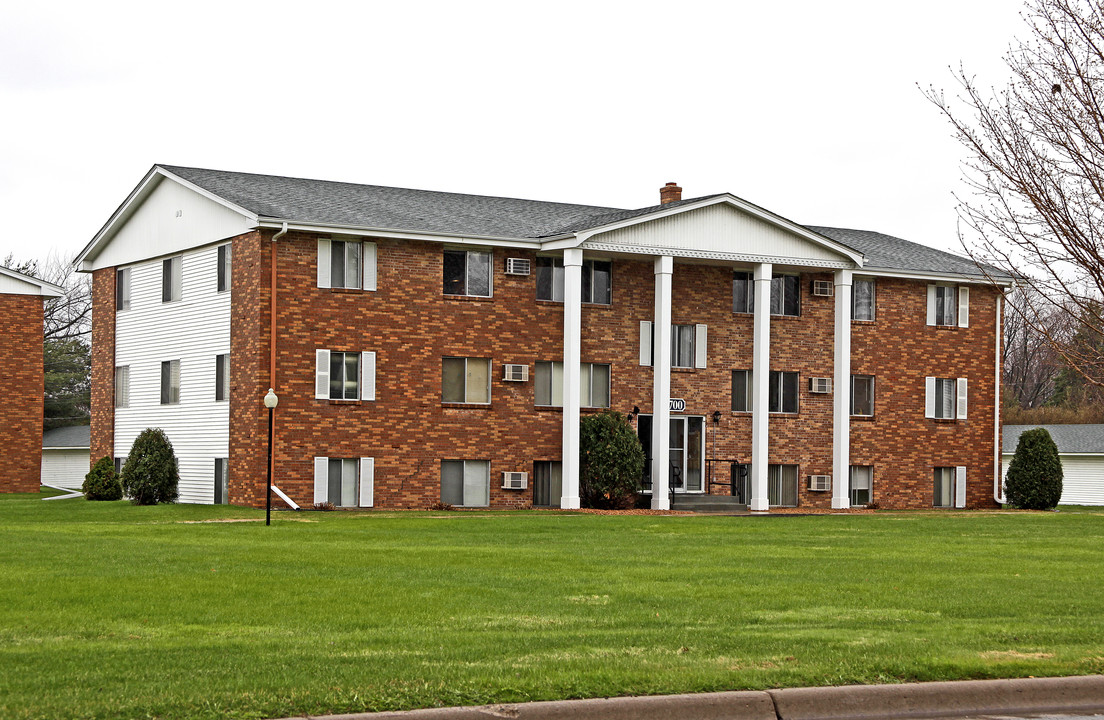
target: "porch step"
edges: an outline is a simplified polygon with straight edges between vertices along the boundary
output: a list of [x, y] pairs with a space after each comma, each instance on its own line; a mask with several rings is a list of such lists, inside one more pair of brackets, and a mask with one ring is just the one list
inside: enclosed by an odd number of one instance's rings
[[747, 512], [747, 505], [739, 502], [737, 497], [718, 495], [700, 495], [674, 494], [671, 506], [672, 510], [682, 510], [705, 513], [742, 512]]

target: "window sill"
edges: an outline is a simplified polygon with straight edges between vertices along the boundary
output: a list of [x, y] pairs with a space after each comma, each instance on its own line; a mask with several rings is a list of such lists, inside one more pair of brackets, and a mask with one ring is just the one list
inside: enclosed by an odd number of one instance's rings
[[953, 425], [958, 422], [958, 418], [926, 418], [937, 424]]
[[852, 318], [851, 321], [854, 324], [871, 325], [875, 324], [876, 320], [874, 319], [860, 319]]
[[357, 399], [338, 399], [328, 398], [326, 401], [331, 405], [346, 405], [344, 406], [359, 405], [363, 402], [370, 402]]
[[687, 367], [675, 366], [671, 366], [671, 372], [684, 373], [693, 373], [700, 368]]
[[962, 330], [969, 329], [956, 325], [927, 325], [927, 327], [933, 329], [937, 331], [954, 331], [962, 329]]
[[333, 287], [332, 287], [328, 290], [334, 294], [361, 294], [369, 291], [362, 288]]
[[448, 300], [466, 302], [489, 302], [493, 301], [493, 296], [479, 296], [455, 295], [443, 293], [441, 298]]
[[851, 415], [850, 418], [851, 421], [866, 422], [871, 422], [876, 419], [874, 415]]
[[447, 409], [458, 409], [481, 410], [489, 410], [493, 407], [491, 403], [469, 403], [447, 402], [442, 402], [440, 407]]

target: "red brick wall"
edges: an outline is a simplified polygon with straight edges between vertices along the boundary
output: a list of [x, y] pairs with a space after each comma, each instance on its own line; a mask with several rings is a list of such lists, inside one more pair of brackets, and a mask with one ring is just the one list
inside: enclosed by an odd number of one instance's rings
[[92, 293], [93, 305], [91, 363], [91, 411], [90, 464], [105, 456], [113, 456], [114, 418], [115, 323], [116, 319], [115, 296], [116, 270], [112, 267], [94, 271]]
[[[502, 364], [562, 359], [562, 304], [535, 301], [535, 277], [506, 276], [505, 257], [535, 257], [519, 250], [495, 250], [494, 299], [460, 298], [442, 295], [440, 244], [378, 240], [378, 292], [316, 289], [316, 236], [292, 232], [278, 242], [278, 296], [276, 484], [303, 505], [313, 503], [313, 457], [374, 457], [376, 507], [423, 507], [439, 499], [441, 459], [490, 460], [492, 507], [528, 504], [533, 493], [498, 488], [502, 471], [532, 471], [534, 460], [559, 460], [561, 416], [557, 409], [535, 408], [533, 383], [502, 382]], [[928, 507], [932, 500], [932, 466], [967, 465], [970, 506], [992, 505], [995, 293], [974, 287], [969, 329], [927, 328], [925, 282], [878, 279], [876, 322], [853, 324], [853, 372], [876, 375], [876, 418], [852, 421], [852, 463], [875, 465], [874, 500], [883, 507]], [[709, 368], [672, 371], [672, 396], [685, 398], [688, 416], [723, 411], [719, 426], [707, 421], [707, 455], [736, 460], [750, 460], [751, 415], [730, 412], [731, 370], [751, 368], [751, 317], [731, 313], [731, 269], [703, 265], [675, 264], [673, 322], [708, 325]], [[231, 497], [234, 502], [263, 503], [267, 417], [260, 400], [268, 386], [268, 236], [250, 233], [234, 240], [231, 433]], [[831, 473], [832, 396], [808, 393], [809, 376], [833, 377], [833, 298], [812, 297], [811, 280], [832, 278], [827, 272], [802, 275], [802, 317], [772, 317], [772, 369], [800, 372], [800, 414], [770, 417], [771, 462], [800, 465], [800, 504], [829, 507], [832, 494], [806, 491], [806, 475]], [[583, 306], [582, 360], [612, 364], [612, 409], [651, 411], [651, 369], [639, 366], [639, 322], [653, 317], [653, 261], [617, 260], [614, 266], [612, 306]], [[315, 349], [377, 352], [377, 390], [374, 402], [314, 400]], [[492, 401], [489, 407], [455, 407], [441, 404], [441, 357], [487, 357], [492, 359]], [[963, 422], [924, 419], [924, 376], [970, 377], [969, 418]], [[718, 479], [727, 480], [728, 466], [723, 464]]]
[[0, 371], [0, 488], [0, 492], [38, 492], [40, 486], [43, 412], [43, 298], [36, 295], [0, 294]]

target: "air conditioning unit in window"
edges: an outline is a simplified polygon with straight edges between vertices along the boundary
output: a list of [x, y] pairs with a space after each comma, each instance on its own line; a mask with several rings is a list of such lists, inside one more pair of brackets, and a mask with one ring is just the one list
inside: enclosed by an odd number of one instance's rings
[[813, 280], [813, 296], [829, 297], [833, 296], [833, 285], [832, 281], [822, 280]]
[[531, 272], [531, 265], [529, 259], [519, 258], [506, 258], [506, 274], [511, 275], [529, 276]]
[[528, 472], [503, 472], [503, 482], [502, 489], [522, 490], [527, 488]]
[[810, 380], [810, 393], [825, 394], [832, 392], [832, 379], [823, 377], [812, 377]]
[[524, 382], [529, 380], [529, 366], [526, 364], [503, 364], [504, 372], [503, 378], [505, 381], [518, 382]]
[[808, 489], [811, 491], [822, 492], [831, 491], [831, 475], [810, 475], [808, 478]]

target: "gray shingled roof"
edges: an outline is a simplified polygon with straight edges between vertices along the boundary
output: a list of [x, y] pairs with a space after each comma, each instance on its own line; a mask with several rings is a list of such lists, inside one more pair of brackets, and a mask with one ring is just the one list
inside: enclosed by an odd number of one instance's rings
[[[984, 274], [973, 260], [878, 232], [816, 226], [805, 226], [810, 230], [837, 241], [864, 254], [864, 266], [873, 269], [928, 272], [943, 274], [956, 274], [972, 276], [983, 276]], [[990, 266], [989, 273], [997, 278], [1010, 279], [1006, 273]]]
[[[286, 220], [298, 223], [396, 230], [465, 236], [536, 239], [572, 233], [716, 197], [712, 195], [637, 209], [626, 209], [441, 192], [193, 168], [168, 165], [157, 166], [263, 218]], [[806, 228], [864, 254], [866, 266], [875, 269], [983, 276], [972, 260], [877, 232], [812, 226]]]
[[63, 427], [49, 430], [43, 433], [43, 448], [90, 448], [90, 426], [85, 425]]
[[1059, 424], [1057, 425], [1004, 425], [1002, 432], [1002, 452], [1007, 453], [1014, 453], [1020, 436], [1024, 431], [1040, 427], [1045, 428], [1050, 434], [1060, 453], [1104, 453], [1104, 424]]
[[538, 238], [557, 234], [560, 228], [577, 224], [587, 218], [622, 211], [614, 208], [346, 183], [160, 165], [163, 169], [262, 217], [291, 220], [297, 222], [487, 237]]

